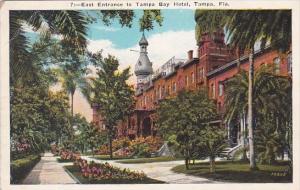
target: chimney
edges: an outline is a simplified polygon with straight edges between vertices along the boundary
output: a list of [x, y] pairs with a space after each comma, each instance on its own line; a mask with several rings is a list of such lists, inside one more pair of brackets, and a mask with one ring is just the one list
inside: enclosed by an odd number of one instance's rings
[[188, 53], [188, 60], [194, 59], [193, 58], [193, 50], [189, 50]]

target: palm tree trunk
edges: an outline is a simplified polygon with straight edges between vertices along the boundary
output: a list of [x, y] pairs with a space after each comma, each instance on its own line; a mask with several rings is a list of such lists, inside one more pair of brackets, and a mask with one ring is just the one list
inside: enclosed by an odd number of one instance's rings
[[71, 96], [71, 114], [73, 118], [73, 109], [74, 103], [73, 105], [74, 101], [73, 103], [74, 99], [74, 93], [72, 93]]
[[249, 59], [249, 74], [248, 97], [248, 123], [249, 137], [249, 141], [250, 159], [250, 169], [253, 170], [257, 169], [255, 159], [254, 142], [254, 138], [253, 119], [253, 107], [252, 109], [253, 103], [253, 80], [254, 54], [254, 48], [252, 48], [250, 52]]

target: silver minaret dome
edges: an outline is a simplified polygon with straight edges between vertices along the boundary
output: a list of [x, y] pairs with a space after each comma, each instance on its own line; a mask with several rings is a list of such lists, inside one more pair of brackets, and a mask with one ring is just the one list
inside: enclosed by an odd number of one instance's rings
[[148, 76], [153, 73], [152, 64], [149, 59], [147, 53], [147, 49], [148, 43], [145, 37], [144, 32], [140, 41], [139, 40], [140, 50], [140, 55], [137, 62], [135, 66], [135, 68], [134, 72], [137, 77], [139, 84], [139, 80], [144, 78]]

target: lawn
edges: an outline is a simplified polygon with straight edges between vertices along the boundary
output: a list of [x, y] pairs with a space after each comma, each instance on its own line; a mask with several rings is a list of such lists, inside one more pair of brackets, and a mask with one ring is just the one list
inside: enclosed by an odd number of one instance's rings
[[292, 176], [288, 175], [286, 171], [287, 171], [288, 167], [288, 162], [280, 162], [275, 165], [264, 165], [258, 164], [259, 171], [249, 171], [249, 163], [234, 161], [236, 162], [228, 161], [221, 161], [216, 163], [216, 172], [213, 174], [209, 172], [209, 163], [198, 163], [194, 165], [190, 165], [190, 169], [188, 170], [185, 169], [185, 165], [180, 165], [172, 168], [173, 171], [179, 173], [183, 173], [192, 175], [206, 178], [219, 181], [235, 182], [252, 183], [292, 183]]
[[153, 179], [147, 177], [143, 180], [139, 180], [121, 179], [106, 179], [89, 181], [89, 179], [82, 176], [82, 175], [78, 167], [74, 166], [64, 166], [64, 168], [70, 172], [81, 184], [158, 184], [165, 183], [165, 182]]
[[113, 156], [113, 158], [111, 159], [110, 156], [111, 155], [95, 155], [94, 157], [90, 156], [90, 158], [91, 158], [99, 160], [115, 160], [127, 159], [131, 159], [131, 157], [125, 157], [117, 156]]
[[164, 162], [177, 160], [181, 160], [180, 158], [166, 157], [154, 157], [152, 158], [142, 158], [130, 159], [119, 161], [118, 162], [118, 163], [127, 164], [136, 164], [147, 163], [160, 162]]

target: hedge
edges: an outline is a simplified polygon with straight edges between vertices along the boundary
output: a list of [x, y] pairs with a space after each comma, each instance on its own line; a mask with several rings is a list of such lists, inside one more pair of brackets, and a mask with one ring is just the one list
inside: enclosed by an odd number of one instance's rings
[[31, 155], [24, 158], [12, 161], [10, 165], [11, 171], [11, 183], [13, 184], [20, 183], [32, 169], [40, 160], [40, 155]]

